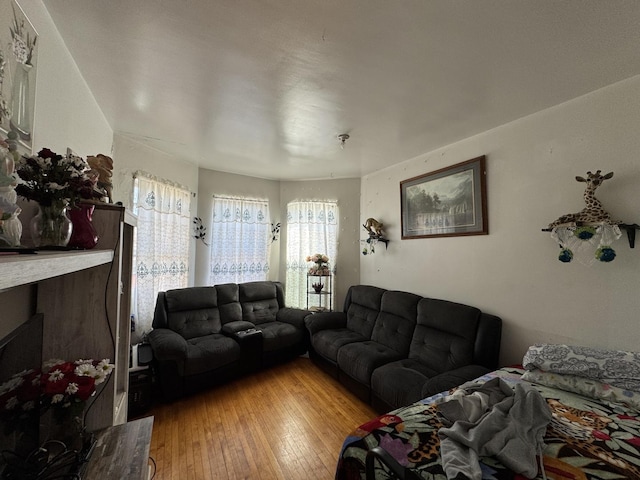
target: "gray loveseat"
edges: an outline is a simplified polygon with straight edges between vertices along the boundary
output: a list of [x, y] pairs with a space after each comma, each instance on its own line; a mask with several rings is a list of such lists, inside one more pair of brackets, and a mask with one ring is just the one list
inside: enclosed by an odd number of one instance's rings
[[152, 329], [147, 338], [153, 350], [155, 371], [164, 397], [168, 399], [176, 398], [224, 381], [246, 372], [306, 353], [308, 346], [308, 334], [304, 324], [304, 318], [309, 313], [303, 309], [285, 308], [283, 286], [278, 282], [265, 281], [176, 289], [158, 293]]
[[359, 285], [350, 287], [342, 312], [327, 312], [310, 315], [304, 320], [310, 335], [310, 357], [362, 399], [371, 403], [376, 410], [385, 412], [459, 385], [497, 368], [501, 337], [501, 318], [481, 312], [478, 308], [448, 301], [421, 297], [412, 293], [387, 290], [372, 286]]

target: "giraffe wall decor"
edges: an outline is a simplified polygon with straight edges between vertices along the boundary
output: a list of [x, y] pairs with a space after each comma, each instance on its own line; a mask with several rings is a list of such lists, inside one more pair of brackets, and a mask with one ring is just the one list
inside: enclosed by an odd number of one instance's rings
[[587, 183], [584, 194], [585, 208], [579, 212], [563, 215], [548, 225], [553, 239], [557, 241], [562, 251], [558, 258], [561, 262], [568, 263], [576, 256], [581, 263], [590, 265], [597, 260], [601, 262], [610, 262], [615, 258], [616, 254], [611, 244], [621, 236], [619, 226], [621, 222], [613, 220], [610, 214], [604, 209], [602, 204], [594, 195], [596, 189], [605, 181], [613, 177], [613, 171], [603, 176], [598, 169], [596, 173], [588, 172], [586, 177], [576, 176], [576, 181]]
[[601, 170], [597, 170], [595, 174], [588, 170], [586, 178], [579, 176], [575, 177], [578, 182], [585, 182], [587, 185], [583, 197], [586, 204], [585, 208], [579, 212], [563, 215], [549, 225], [549, 229], [562, 225], [570, 225], [597, 224], [602, 223], [612, 225], [617, 225], [622, 222], [613, 221], [609, 213], [605, 211], [600, 201], [594, 195], [595, 191], [604, 181], [613, 177], [613, 172], [603, 175], [600, 174]]

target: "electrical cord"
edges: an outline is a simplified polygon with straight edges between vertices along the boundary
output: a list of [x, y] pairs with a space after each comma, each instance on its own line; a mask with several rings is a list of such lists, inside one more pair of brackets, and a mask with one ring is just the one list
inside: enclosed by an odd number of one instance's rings
[[[110, 321], [108, 305], [108, 290], [113, 270], [113, 267], [116, 260], [116, 254], [120, 241], [120, 235], [118, 235], [113, 250], [114, 257], [111, 261], [104, 290], [104, 311], [107, 325], [112, 345], [114, 356], [117, 357], [115, 336]], [[83, 418], [83, 424], [86, 424], [89, 412], [95, 403], [111, 380], [112, 375], [110, 375], [100, 390], [93, 397], [93, 399], [89, 405], [85, 410]], [[116, 362], [116, 358], [113, 359], [114, 365]], [[118, 293], [119, 295], [119, 285], [117, 285]]]
[[153, 466], [153, 472], [150, 478], [150, 480], [153, 480], [156, 474], [157, 470], [157, 465], [155, 459], [151, 456], [149, 456], [149, 460], [152, 462]]

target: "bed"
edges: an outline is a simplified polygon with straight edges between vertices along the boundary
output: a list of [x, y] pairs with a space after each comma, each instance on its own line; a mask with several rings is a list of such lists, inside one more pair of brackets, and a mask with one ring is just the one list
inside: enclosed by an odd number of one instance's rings
[[541, 434], [542, 455], [532, 454], [538, 462], [534, 474], [516, 473], [494, 456], [480, 456], [478, 464], [483, 479], [501, 480], [526, 478], [564, 480], [640, 479], [640, 369], [640, 353], [606, 350], [562, 345], [535, 345], [529, 348], [521, 366], [501, 368], [464, 385], [380, 416], [356, 428], [344, 441], [337, 465], [336, 480], [411, 479], [447, 480], [441, 454], [441, 436], [447, 441], [447, 435], [441, 435], [450, 425], [442, 414], [444, 403], [452, 401], [462, 391], [497, 382], [514, 389], [527, 387], [542, 398], [550, 413], [549, 420]]

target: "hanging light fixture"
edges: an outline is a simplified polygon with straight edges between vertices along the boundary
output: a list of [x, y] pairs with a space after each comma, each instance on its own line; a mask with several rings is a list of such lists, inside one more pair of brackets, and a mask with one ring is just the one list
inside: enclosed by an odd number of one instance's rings
[[346, 141], [347, 140], [350, 138], [350, 135], [345, 133], [341, 134], [340, 133], [337, 137], [339, 140], [341, 149], [344, 149]]

